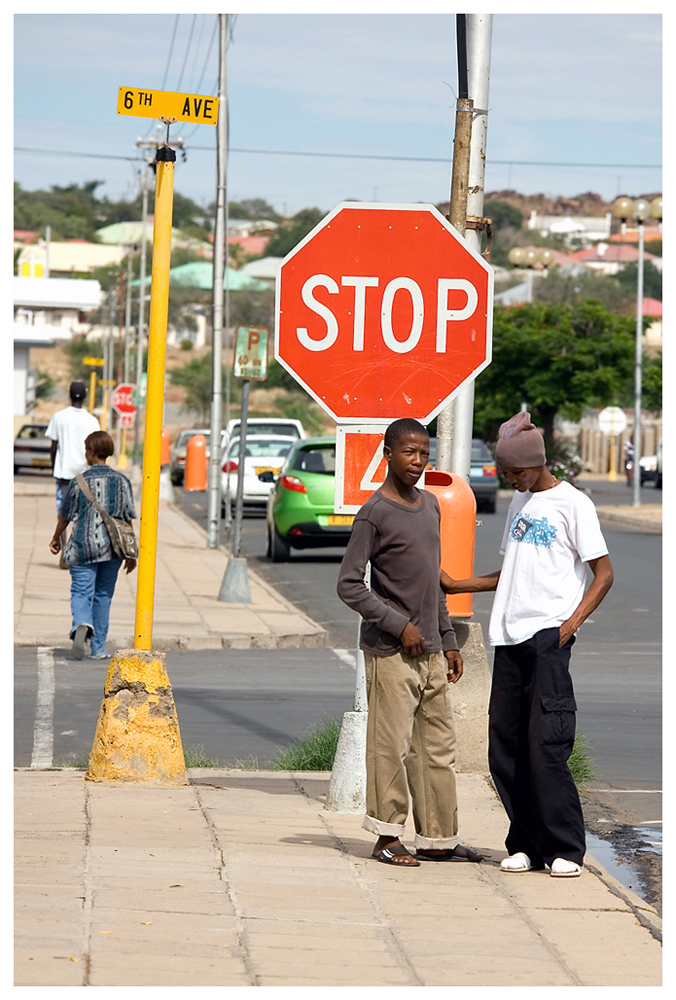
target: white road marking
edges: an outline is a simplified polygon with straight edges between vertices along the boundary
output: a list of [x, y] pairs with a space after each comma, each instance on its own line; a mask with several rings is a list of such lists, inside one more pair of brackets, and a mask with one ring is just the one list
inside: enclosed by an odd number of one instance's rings
[[352, 669], [356, 669], [356, 658], [353, 653], [348, 650], [332, 648], [332, 652], [348, 666]]
[[53, 648], [45, 647], [39, 647], [37, 653], [38, 681], [36, 703], [36, 714], [34, 728], [34, 741], [30, 769], [47, 769], [53, 767], [54, 738], [53, 727], [55, 686], [54, 679], [54, 653]]
[[653, 789], [652, 790], [634, 789], [598, 788], [589, 789], [595, 792], [621, 793], [634, 794], [663, 794], [661, 789], [657, 790]]

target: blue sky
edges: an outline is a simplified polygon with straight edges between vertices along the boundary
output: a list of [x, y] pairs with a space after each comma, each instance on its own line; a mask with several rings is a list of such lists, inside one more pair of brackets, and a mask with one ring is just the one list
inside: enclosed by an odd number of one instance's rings
[[[345, 198], [394, 202], [446, 200], [449, 191], [457, 78], [454, 13], [435, 13], [439, 5], [428, 5], [429, 13], [393, 13], [376, 5], [351, 5], [373, 13], [322, 13], [273, 13], [245, 1], [230, 18], [232, 34], [227, 56], [230, 139], [228, 200], [261, 197], [289, 215], [308, 205], [328, 211]], [[581, 13], [587, 6], [572, 4], [567, 14], [494, 13], [485, 190], [512, 188], [524, 193], [572, 196], [591, 189], [607, 199], [662, 190], [662, 16], [658, 13]], [[138, 169], [136, 140], [153, 132], [154, 122], [115, 115], [118, 85], [215, 94], [218, 71], [215, 27], [218, 8], [204, 3], [199, 14], [176, 12], [164, 3], [161, 13], [128, 13], [129, 5], [120, 2], [117, 13], [14, 13], [14, 177], [27, 190], [100, 179], [99, 197], [133, 198], [138, 190]], [[188, 125], [171, 129], [187, 141], [187, 161], [177, 165], [176, 190], [205, 206], [215, 199], [215, 128]], [[391, 159], [290, 156], [243, 150], [357, 154]], [[518, 161], [591, 165], [580, 167], [522, 165]], [[16, 147], [55, 151], [48, 155], [15, 151]], [[414, 162], [396, 157], [425, 157], [437, 162]], [[658, 165], [638, 170], [635, 164]]]

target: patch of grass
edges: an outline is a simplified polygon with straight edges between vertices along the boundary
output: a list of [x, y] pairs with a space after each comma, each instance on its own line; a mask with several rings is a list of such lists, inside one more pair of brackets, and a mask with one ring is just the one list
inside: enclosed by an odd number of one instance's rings
[[228, 765], [234, 769], [238, 769], [250, 771], [258, 770], [259, 768], [258, 759], [250, 754], [248, 758], [242, 759], [236, 759], [233, 765]]
[[270, 769], [274, 770], [313, 771], [328, 771], [332, 769], [341, 727], [341, 721], [332, 717], [326, 717], [317, 725], [313, 725], [308, 735], [295, 741], [286, 748], [280, 748], [279, 754], [270, 761]]
[[184, 747], [184, 756], [186, 768], [215, 768], [219, 766], [218, 759], [209, 758], [205, 754], [203, 745], [195, 745], [197, 746]]
[[88, 756], [83, 758], [78, 756], [73, 752], [71, 752], [63, 758], [61, 763], [59, 766], [64, 768], [83, 769], [87, 769], [89, 765], [89, 760]]
[[595, 765], [591, 752], [593, 748], [587, 739], [583, 734], [578, 734], [575, 738], [572, 752], [568, 762], [569, 767], [576, 785], [579, 790], [583, 789], [587, 783], [598, 776], [598, 771]]

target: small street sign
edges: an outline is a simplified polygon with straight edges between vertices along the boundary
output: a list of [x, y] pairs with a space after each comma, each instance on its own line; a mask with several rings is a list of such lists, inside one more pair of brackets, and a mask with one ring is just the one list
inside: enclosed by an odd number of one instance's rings
[[613, 437], [621, 433], [627, 427], [627, 418], [624, 412], [620, 407], [614, 406], [609, 406], [601, 410], [598, 416], [599, 427], [601, 431]]
[[138, 117], [158, 119], [167, 122], [180, 122], [217, 125], [219, 98], [213, 96], [189, 94], [125, 87], [118, 87], [117, 114]]
[[334, 510], [338, 514], [355, 514], [360, 508], [383, 483], [387, 472], [387, 464], [383, 456], [383, 447], [384, 437], [388, 424], [372, 422], [360, 425], [336, 425], [336, 464]]
[[135, 421], [135, 412], [130, 413], [119, 413], [119, 424], [120, 428], [126, 429], [130, 429], [134, 427]]
[[88, 357], [84, 357], [82, 363], [86, 365], [104, 367], [104, 358]]
[[269, 331], [265, 328], [247, 327], [237, 327], [234, 355], [233, 373], [235, 377], [244, 379], [265, 380], [267, 376], [267, 360]]

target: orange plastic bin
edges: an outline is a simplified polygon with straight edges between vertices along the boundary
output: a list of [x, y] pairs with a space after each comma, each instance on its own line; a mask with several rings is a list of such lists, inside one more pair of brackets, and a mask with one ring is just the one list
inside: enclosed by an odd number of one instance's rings
[[[474, 575], [474, 561], [476, 514], [476, 499], [470, 486], [461, 476], [437, 470], [429, 470], [425, 472], [424, 489], [437, 496], [441, 514], [441, 567], [454, 579], [464, 579]], [[451, 618], [469, 618], [473, 616], [472, 594], [447, 595], [447, 606]]]
[[160, 460], [161, 466], [170, 465], [170, 436], [167, 430], [163, 429], [161, 436], [161, 453]]
[[207, 470], [206, 437], [202, 434], [192, 435], [187, 444], [184, 477], [184, 490], [189, 491], [205, 491], [207, 487]]

